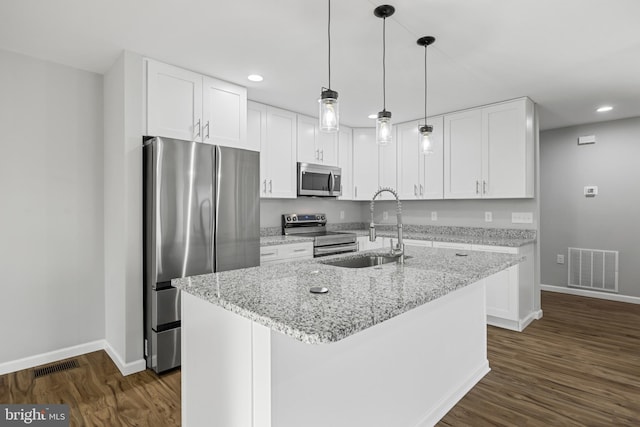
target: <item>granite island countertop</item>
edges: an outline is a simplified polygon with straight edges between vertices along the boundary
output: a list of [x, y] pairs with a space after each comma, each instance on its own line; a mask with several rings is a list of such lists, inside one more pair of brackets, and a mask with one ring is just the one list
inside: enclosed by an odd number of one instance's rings
[[[524, 257], [516, 255], [434, 248], [409, 247], [406, 251], [408, 258], [403, 265], [391, 263], [373, 267], [356, 269], [332, 266], [322, 263], [333, 259], [357, 257], [365, 253], [382, 254], [386, 251], [376, 250], [236, 270], [172, 280], [172, 284], [186, 292], [305, 343], [314, 344], [335, 342], [470, 284], [522, 261]], [[326, 287], [330, 291], [325, 294], [313, 294], [308, 291], [312, 287]]]

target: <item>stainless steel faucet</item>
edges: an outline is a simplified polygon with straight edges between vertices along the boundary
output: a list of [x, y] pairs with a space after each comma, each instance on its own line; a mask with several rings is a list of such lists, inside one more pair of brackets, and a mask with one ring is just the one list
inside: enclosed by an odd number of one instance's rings
[[370, 205], [371, 217], [369, 233], [369, 240], [373, 243], [376, 239], [376, 234], [374, 220], [374, 205], [376, 197], [383, 192], [389, 192], [396, 198], [397, 204], [397, 220], [398, 242], [396, 247], [393, 246], [393, 241], [391, 238], [391, 256], [398, 256], [398, 263], [404, 263], [404, 254], [403, 231], [401, 204], [397, 192], [391, 188], [384, 187], [379, 189], [373, 196]]

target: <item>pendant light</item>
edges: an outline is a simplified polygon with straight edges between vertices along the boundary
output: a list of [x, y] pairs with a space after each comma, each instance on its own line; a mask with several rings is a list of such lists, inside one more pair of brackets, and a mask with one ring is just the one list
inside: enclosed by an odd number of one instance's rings
[[392, 16], [395, 11], [395, 7], [388, 5], [382, 5], [374, 8], [374, 15], [379, 18], [383, 18], [383, 59], [382, 63], [383, 67], [383, 110], [378, 113], [376, 124], [376, 142], [380, 145], [386, 145], [392, 143], [392, 133], [391, 112], [386, 110], [386, 67], [385, 63], [386, 57], [386, 18]]
[[319, 125], [320, 131], [330, 133], [339, 131], [339, 116], [338, 93], [339, 92], [331, 90], [331, 0], [328, 0], [328, 84], [328, 88], [322, 88], [319, 103]]
[[424, 47], [424, 56], [425, 70], [424, 75], [425, 79], [424, 90], [424, 125], [419, 125], [419, 141], [422, 153], [425, 154], [429, 154], [433, 153], [433, 144], [431, 140], [431, 134], [434, 127], [427, 124], [427, 47], [435, 42], [435, 38], [431, 36], [425, 36], [417, 39], [417, 44]]

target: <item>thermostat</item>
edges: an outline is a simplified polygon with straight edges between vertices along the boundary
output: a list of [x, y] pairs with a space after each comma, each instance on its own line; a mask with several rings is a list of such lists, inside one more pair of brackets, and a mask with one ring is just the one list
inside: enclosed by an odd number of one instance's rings
[[585, 186], [584, 189], [584, 195], [587, 197], [595, 197], [598, 193], [598, 187], [596, 186]]

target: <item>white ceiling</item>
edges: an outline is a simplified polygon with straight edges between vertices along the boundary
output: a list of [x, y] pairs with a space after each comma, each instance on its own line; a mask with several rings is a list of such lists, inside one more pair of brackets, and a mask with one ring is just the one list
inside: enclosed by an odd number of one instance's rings
[[[387, 20], [387, 107], [396, 123], [423, 116], [424, 49], [415, 43], [420, 36], [431, 35], [438, 39], [429, 49], [429, 115], [441, 113], [528, 95], [539, 105], [541, 129], [640, 115], [640, 0], [389, 0], [397, 12]], [[327, 85], [327, 0], [45, 0], [1, 0], [0, 5], [0, 48], [104, 74], [123, 49], [247, 86], [250, 99], [315, 116], [321, 87]], [[342, 123], [353, 126], [373, 126], [367, 115], [382, 110], [382, 20], [373, 16], [373, 9], [381, 3], [364, 0], [333, 0], [332, 5], [332, 88], [339, 92]], [[261, 73], [266, 79], [260, 84], [245, 80], [249, 73]], [[614, 111], [604, 114], [594, 112], [602, 104], [614, 105]]]

